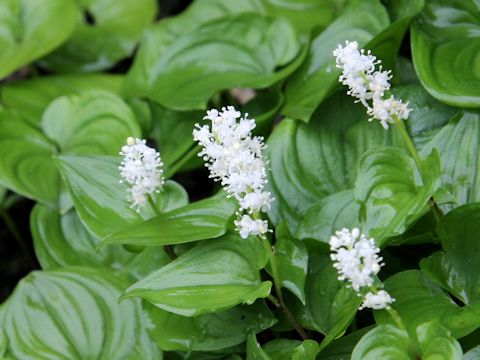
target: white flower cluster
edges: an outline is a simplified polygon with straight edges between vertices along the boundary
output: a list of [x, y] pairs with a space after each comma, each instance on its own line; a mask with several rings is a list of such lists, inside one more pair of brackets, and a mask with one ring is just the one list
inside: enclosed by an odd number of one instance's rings
[[377, 119], [385, 129], [388, 129], [390, 123], [394, 123], [394, 118], [403, 119], [407, 119], [411, 110], [408, 106], [408, 104], [396, 99], [392, 95], [388, 98], [384, 98], [385, 92], [390, 89], [390, 85], [389, 81], [392, 77], [390, 71], [382, 71], [381, 64], [378, 71], [375, 67], [382, 62], [372, 55], [370, 51], [366, 52], [362, 49], [358, 51], [358, 43], [346, 41], [345, 46], [340, 45], [332, 52], [336, 59], [336, 66], [344, 71], [339, 78], [340, 82], [349, 87], [348, 94], [356, 98], [367, 108], [367, 112], [371, 117], [369, 120]]
[[338, 279], [342, 281], [348, 281], [350, 286], [361, 296], [365, 291], [369, 291], [364, 297], [364, 301], [360, 308], [361, 309], [368, 307], [375, 309], [385, 308], [395, 300], [384, 290], [377, 290], [374, 285], [375, 277], [383, 266], [382, 259], [379, 255], [380, 250], [375, 244], [373, 238], [367, 239], [363, 233], [362, 235], [357, 227], [351, 230], [344, 228], [333, 235], [330, 240], [331, 258], [339, 275]]
[[248, 113], [242, 118], [240, 112], [236, 111], [234, 107], [229, 106], [220, 112], [215, 109], [209, 110], [204, 118], [211, 121], [211, 126], [197, 124], [193, 132], [194, 138], [203, 148], [199, 155], [206, 161], [206, 166], [210, 171], [210, 177], [220, 182], [229, 195], [236, 198], [240, 206], [237, 219], [235, 224], [242, 238], [246, 238], [250, 235], [264, 236], [269, 230], [267, 221], [260, 219], [259, 213], [268, 211], [273, 200], [270, 193], [263, 189], [267, 181], [265, 163], [262, 153], [265, 147], [262, 137], [252, 136], [251, 132], [256, 126], [254, 119], [248, 119]]
[[162, 164], [160, 154], [154, 149], [147, 146], [145, 140], [129, 137], [127, 140], [127, 145], [123, 146], [119, 154], [124, 157], [119, 168], [122, 179], [120, 181], [121, 183], [126, 182], [131, 186], [129, 190], [129, 199], [132, 203], [132, 207], [139, 211], [140, 207], [146, 204], [149, 195], [155, 192], [159, 192], [164, 184]]

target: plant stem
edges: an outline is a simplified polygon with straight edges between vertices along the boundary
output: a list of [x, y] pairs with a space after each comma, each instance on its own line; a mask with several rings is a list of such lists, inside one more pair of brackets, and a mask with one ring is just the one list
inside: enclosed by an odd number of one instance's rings
[[392, 307], [388, 306], [385, 310], [387, 311], [399, 329], [406, 330], [406, 329], [401, 318], [397, 312]]
[[[164, 249], [168, 256], [173, 260], [175, 260], [177, 257], [171, 245], [163, 245]], [[148, 198], [148, 202], [151, 207], [154, 211], [156, 215], [160, 215], [161, 213], [158, 209], [151, 195], [149, 195]]]
[[10, 232], [16, 241], [18, 245], [23, 252], [30, 257], [30, 252], [29, 248], [18, 230], [13, 220], [6, 210], [2, 208], [0, 208], [0, 216]]
[[299, 335], [303, 340], [308, 339], [308, 335], [298, 322], [293, 315], [289, 310], [284, 302], [281, 290], [281, 285], [279, 281], [278, 269], [276, 261], [272, 247], [269, 241], [265, 237], [262, 242], [267, 252], [271, 266], [272, 274], [274, 285], [278, 299], [271, 295], [268, 298], [273, 302], [276, 307], [280, 308], [288, 320], [295, 329]]
[[[396, 125], [407, 147], [417, 166], [419, 172], [422, 174], [421, 160], [413, 142], [407, 130], [403, 121], [396, 116], [394, 116], [395, 125]], [[437, 222], [437, 224], [444, 215], [442, 211], [438, 206], [432, 196], [428, 203], [432, 210], [434, 215]]]

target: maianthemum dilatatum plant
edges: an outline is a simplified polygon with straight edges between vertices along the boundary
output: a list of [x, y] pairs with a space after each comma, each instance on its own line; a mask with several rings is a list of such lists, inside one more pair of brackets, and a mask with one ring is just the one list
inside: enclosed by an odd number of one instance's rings
[[0, 359], [224, 360], [361, 360], [472, 360], [480, 358], [480, 61], [480, 4], [475, 0], [327, 0], [323, 1], [223, 0], [166, 1], [141, 0], [0, 0], [0, 275]]

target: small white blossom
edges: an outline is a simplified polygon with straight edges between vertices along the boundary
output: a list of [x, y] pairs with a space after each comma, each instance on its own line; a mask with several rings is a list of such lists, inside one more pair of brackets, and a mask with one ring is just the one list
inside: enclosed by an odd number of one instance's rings
[[[342, 281], [347, 281], [350, 287], [354, 289], [361, 297], [366, 289], [371, 289], [374, 284], [376, 276], [383, 265], [382, 258], [378, 255], [380, 251], [372, 238], [368, 238], [363, 234], [361, 234], [358, 228], [348, 229], [344, 228], [336, 233], [330, 239], [331, 258], [338, 273], [338, 279]], [[368, 298], [365, 298], [364, 305], [360, 308], [369, 307], [375, 308], [369, 304], [381, 304], [381, 302], [390, 303], [394, 300], [383, 290], [376, 292], [369, 292]]]
[[371, 308], [375, 310], [383, 309], [388, 307], [392, 303], [396, 300], [389, 295], [385, 290], [380, 290], [375, 293], [371, 292], [367, 293], [364, 298], [362, 305], [360, 306], [360, 310], [364, 308]]
[[204, 119], [211, 121], [211, 126], [196, 124], [193, 134], [194, 138], [203, 148], [199, 155], [206, 162], [206, 166], [210, 171], [210, 177], [220, 182], [229, 195], [236, 198], [239, 203], [238, 219], [235, 223], [242, 237], [246, 238], [249, 234], [263, 236], [269, 231], [267, 221], [257, 219], [260, 212], [267, 212], [270, 208], [273, 199], [270, 192], [264, 191], [264, 187], [267, 181], [266, 176], [266, 165], [262, 154], [265, 147], [262, 137], [252, 136], [251, 132], [256, 126], [254, 119], [248, 119], [248, 113], [242, 118], [240, 112], [236, 111], [234, 107], [228, 106], [220, 112], [215, 109], [209, 110]]
[[[354, 97], [366, 107], [368, 113], [371, 117], [370, 120], [377, 119], [385, 129], [388, 129], [390, 123], [394, 123], [396, 117], [403, 120], [407, 119], [410, 111], [408, 104], [396, 99], [392, 95], [389, 99], [384, 99], [385, 92], [389, 90], [391, 86], [389, 82], [392, 76], [390, 71], [382, 71], [381, 62], [372, 55], [370, 51], [366, 52], [362, 49], [358, 50], [358, 44], [355, 40], [354, 42], [346, 41], [345, 46], [340, 45], [332, 52], [336, 59], [336, 66], [343, 70], [339, 78], [340, 83], [349, 86], [348, 94]], [[375, 68], [380, 65], [378, 70]]]
[[120, 183], [125, 182], [130, 185], [128, 197], [132, 204], [132, 207], [138, 211], [140, 207], [146, 204], [149, 195], [155, 192], [159, 192], [164, 184], [162, 164], [160, 154], [154, 149], [147, 146], [145, 140], [129, 137], [127, 140], [127, 145], [123, 146], [119, 154], [124, 157], [119, 167], [121, 178]]

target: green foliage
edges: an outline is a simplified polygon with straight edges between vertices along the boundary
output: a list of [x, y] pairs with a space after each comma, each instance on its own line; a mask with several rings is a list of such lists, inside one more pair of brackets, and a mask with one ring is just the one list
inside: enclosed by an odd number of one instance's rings
[[[0, 8], [0, 360], [28, 359], [303, 360], [391, 359], [470, 360], [480, 358], [480, 247], [478, 239], [480, 228], [479, 31], [480, 8], [476, 0], [197, 0], [175, 3], [174, 16], [156, 0], [2, 0]], [[269, 207], [249, 213], [238, 204], [243, 195], [224, 192], [231, 179], [214, 184], [204, 168], [205, 158], [191, 133], [204, 124], [205, 110], [231, 106], [255, 121], [254, 135], [262, 137], [268, 147], [257, 146], [265, 161], [266, 190], [275, 198]], [[374, 100], [355, 101], [341, 84], [333, 50], [348, 40], [376, 56], [392, 77], [383, 97], [400, 99], [411, 109], [408, 119], [393, 119], [386, 130], [364, 108]], [[371, 288], [355, 291], [333, 265], [329, 244], [332, 235], [342, 229], [358, 229], [381, 249], [381, 272], [365, 260], [357, 267], [375, 274]], [[143, 139], [161, 155], [164, 183], [159, 192], [151, 191], [142, 207], [135, 203], [130, 181], [120, 175], [127, 138]], [[237, 229], [243, 213], [255, 220], [266, 220], [269, 232], [243, 239]], [[367, 293], [383, 289], [395, 299], [387, 309], [359, 309]], [[216, 155], [243, 154], [234, 141]], [[138, 162], [132, 161], [126, 171], [138, 172]], [[248, 177], [261, 181], [264, 169]]]

